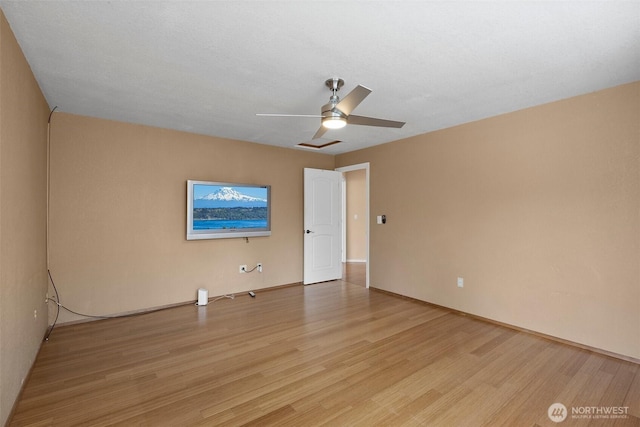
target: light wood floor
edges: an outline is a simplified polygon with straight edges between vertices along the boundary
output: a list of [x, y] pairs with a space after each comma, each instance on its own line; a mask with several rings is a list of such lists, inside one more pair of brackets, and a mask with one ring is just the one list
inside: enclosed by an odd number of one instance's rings
[[[211, 303], [206, 307], [183, 306], [135, 317], [99, 321], [57, 328], [38, 356], [10, 425], [65, 426], [145, 425], [150, 426], [222, 425], [333, 426], [412, 425], [447, 426], [545, 426], [640, 425], [640, 366], [464, 316], [439, 308], [375, 291], [341, 281], [305, 286], [301, 285], [260, 292], [254, 298], [244, 295]], [[549, 421], [547, 408], [557, 401], [571, 407], [629, 407], [626, 420], [568, 419], [559, 425]]]

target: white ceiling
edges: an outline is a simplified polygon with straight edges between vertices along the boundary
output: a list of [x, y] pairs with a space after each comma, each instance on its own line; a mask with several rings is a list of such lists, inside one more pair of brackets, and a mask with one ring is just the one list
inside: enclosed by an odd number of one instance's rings
[[640, 79], [640, 1], [498, 1], [494, 2], [324, 1], [24, 1], [0, 0], [0, 4], [50, 106], [66, 112], [286, 147], [309, 141], [319, 126], [318, 118], [286, 118], [256, 117], [256, 113], [318, 114], [331, 95], [323, 81], [334, 76], [345, 80], [342, 97], [360, 83], [374, 91], [353, 111], [357, 114], [407, 122], [401, 130], [351, 125], [325, 133], [323, 141], [343, 140], [323, 151], [334, 155], [610, 87]]

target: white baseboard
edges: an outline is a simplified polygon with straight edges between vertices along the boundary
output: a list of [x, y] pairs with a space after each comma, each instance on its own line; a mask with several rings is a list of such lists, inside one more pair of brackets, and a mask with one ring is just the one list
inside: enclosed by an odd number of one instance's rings
[[366, 260], [364, 259], [349, 259], [345, 262], [351, 262], [366, 263]]

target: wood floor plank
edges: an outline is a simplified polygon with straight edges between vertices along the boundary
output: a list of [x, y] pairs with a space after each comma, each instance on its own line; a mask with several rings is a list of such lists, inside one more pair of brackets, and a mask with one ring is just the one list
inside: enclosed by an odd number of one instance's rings
[[632, 376], [631, 386], [629, 388], [623, 403], [622, 406], [629, 408], [628, 413], [638, 419], [640, 419], [640, 405], [637, 403], [640, 402], [640, 365], [632, 366], [624, 365], [624, 368], [628, 368], [631, 376]]
[[551, 403], [560, 402], [568, 406], [629, 406], [628, 418], [604, 420], [566, 420], [563, 425], [640, 425], [640, 366], [418, 302], [367, 289], [346, 280], [259, 292], [255, 299], [247, 296], [219, 300], [204, 307], [188, 305], [136, 316], [59, 327], [43, 345], [9, 426], [173, 426], [248, 425], [307, 426], [334, 425], [391, 426], [399, 425], [542, 426], [554, 425], [546, 414]]

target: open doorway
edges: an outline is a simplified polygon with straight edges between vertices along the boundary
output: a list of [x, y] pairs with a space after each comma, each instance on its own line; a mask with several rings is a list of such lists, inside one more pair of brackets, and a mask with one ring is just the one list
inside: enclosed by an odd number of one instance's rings
[[351, 166], [335, 169], [343, 173], [343, 233], [342, 241], [343, 280], [369, 288], [369, 162]]

